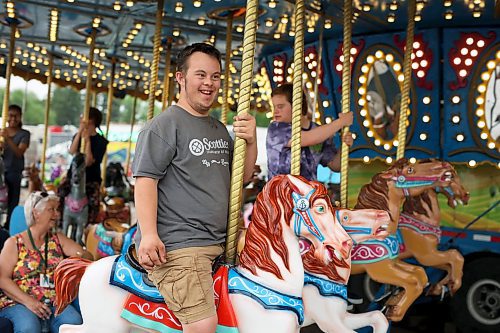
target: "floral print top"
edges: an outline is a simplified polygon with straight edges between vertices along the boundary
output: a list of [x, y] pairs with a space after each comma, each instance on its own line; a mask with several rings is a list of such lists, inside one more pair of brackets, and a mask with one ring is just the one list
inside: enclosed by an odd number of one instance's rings
[[[64, 257], [63, 251], [58, 238], [55, 234], [49, 237], [48, 245], [44, 243], [39, 249], [40, 253], [35, 250], [28, 249], [25, 244], [22, 236], [19, 233], [16, 238], [18, 253], [18, 261], [13, 271], [12, 279], [19, 287], [22, 291], [30, 295], [40, 301], [44, 299], [48, 299], [53, 303], [55, 299], [55, 289], [53, 286], [54, 281], [53, 279], [54, 271], [58, 264]], [[45, 246], [48, 246], [48, 265], [46, 273], [49, 279], [51, 286], [50, 288], [45, 288], [40, 286], [40, 274], [43, 273], [43, 268], [41, 253], [45, 256]], [[16, 304], [16, 302], [12, 300], [0, 290], [0, 309]]]
[[[266, 142], [266, 146], [268, 163], [268, 180], [279, 174], [289, 174], [291, 166], [291, 148], [286, 146], [291, 139], [292, 135], [291, 123], [273, 122], [268, 127]], [[319, 164], [326, 166], [333, 158], [337, 152], [332, 138], [330, 138], [323, 143], [308, 147], [302, 147], [301, 152], [301, 165], [300, 172], [302, 176], [309, 180], [317, 180], [317, 168]], [[311, 123], [311, 126], [307, 129], [302, 128], [302, 130], [307, 131], [317, 126], [315, 123]]]

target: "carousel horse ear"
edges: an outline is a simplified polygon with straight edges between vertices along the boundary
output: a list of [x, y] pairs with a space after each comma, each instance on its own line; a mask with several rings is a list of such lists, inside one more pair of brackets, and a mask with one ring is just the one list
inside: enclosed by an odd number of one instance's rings
[[288, 178], [292, 185], [293, 189], [293, 191], [299, 193], [297, 194], [306, 195], [311, 189], [309, 185], [298, 178], [294, 176], [290, 175], [285, 176]]

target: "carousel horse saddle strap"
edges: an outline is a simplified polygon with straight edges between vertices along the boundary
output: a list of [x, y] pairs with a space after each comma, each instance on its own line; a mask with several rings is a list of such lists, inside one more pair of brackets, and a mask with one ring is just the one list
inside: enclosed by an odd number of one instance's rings
[[398, 257], [400, 250], [400, 246], [402, 249], [402, 242], [399, 230], [396, 235], [390, 235], [386, 238], [382, 240], [371, 240], [363, 242], [354, 246], [353, 249], [351, 259], [353, 264], [360, 264], [371, 263], [381, 261], [387, 259], [392, 259]]
[[[162, 303], [165, 300], [156, 287], [147, 279], [147, 275], [143, 273], [144, 269], [135, 261], [133, 265], [125, 258], [134, 256], [128, 256], [129, 250], [126, 255], [119, 255], [114, 261], [110, 277], [110, 284], [123, 289], [133, 294], [152, 302]], [[138, 271], [137, 267], [140, 267], [142, 271]]]
[[70, 196], [66, 196], [65, 201], [65, 205], [71, 212], [76, 213], [81, 212], [86, 205], [88, 204], [88, 200], [87, 196], [82, 197], [81, 199], [77, 199], [73, 198]]
[[301, 297], [290, 296], [275, 291], [258, 283], [251, 280], [243, 275], [235, 269], [229, 269], [228, 285], [229, 293], [240, 294], [246, 295], [261, 304], [265, 309], [276, 310], [284, 310], [293, 312], [297, 315], [299, 326], [304, 322], [304, 305]]
[[399, 227], [402, 228], [410, 229], [418, 233], [425, 235], [432, 235], [438, 239], [438, 243], [440, 241], [442, 232], [439, 226], [435, 226], [424, 222], [419, 220], [412, 216], [402, 213], [401, 213], [398, 224]]
[[314, 276], [305, 272], [304, 279], [304, 285], [312, 285], [316, 287], [321, 295], [327, 297], [339, 297], [347, 301], [347, 289], [346, 285], [345, 285], [328, 280]]

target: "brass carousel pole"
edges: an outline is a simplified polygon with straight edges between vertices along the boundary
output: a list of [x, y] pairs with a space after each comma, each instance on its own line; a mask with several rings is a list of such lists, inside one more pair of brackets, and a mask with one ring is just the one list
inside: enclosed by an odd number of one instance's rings
[[153, 61], [151, 67], [151, 75], [150, 79], [149, 92], [147, 120], [152, 119], [154, 115], [154, 107], [156, 96], [156, 90], [158, 75], [158, 67], [160, 54], [161, 34], [164, 0], [158, 0], [156, 15], [155, 31], [154, 38]]
[[[116, 58], [112, 56], [111, 62], [112, 64], [110, 80], [108, 86], [107, 106], [106, 129], [105, 136], [107, 140], [109, 134], [109, 130], [112, 112], [113, 99], [114, 87], [113, 88], [116, 69]], [[106, 171], [108, 156], [106, 152], [103, 157], [102, 169], [101, 172], [102, 184], [106, 184]]]
[[163, 88], [162, 101], [162, 111], [165, 111], [166, 107], [170, 104], [167, 104], [169, 95], [170, 87], [170, 78], [169, 76], [171, 68], [171, 59], [172, 41], [168, 38], [166, 45], [165, 65], [164, 76]]
[[41, 165], [42, 183], [46, 182], [45, 181], [45, 173], [46, 155], [48, 135], [49, 117], [51, 101], [51, 87], [53, 75], [53, 55], [54, 54], [50, 53], [49, 58], [48, 72], [47, 81], [47, 95], [45, 112], [44, 123], [45, 125], [44, 130], [43, 143], [41, 159]]
[[16, 36], [15, 38], [17, 28], [17, 24], [13, 22], [10, 26], [11, 29], [9, 45], [8, 58], [6, 66], [6, 82], [4, 96], [2, 116], [2, 129], [5, 129], [7, 120], [9, 103], [10, 95], [10, 86], [12, 70], [15, 42]]
[[[138, 99], [137, 95], [134, 98], [133, 108], [132, 111], [130, 123], [131, 123], [130, 134], [128, 142], [128, 146], [126, 160], [125, 171], [126, 177], [129, 173], [129, 170], [131, 155], [132, 138], [134, 125], [135, 123], [136, 110], [137, 106], [137, 99]], [[135, 90], [137, 94], [139, 86], [139, 80], [137, 80], [136, 82], [136, 86]]]
[[[89, 116], [89, 111], [91, 99], [91, 92], [92, 82], [93, 68], [94, 56], [95, 42], [97, 31], [93, 26], [91, 34], [89, 37], [90, 38], [89, 57], [88, 59], [89, 61], [87, 69], [86, 84], [85, 89], [86, 89], [84, 109], [83, 117], [83, 121], [88, 122]], [[85, 138], [81, 137], [81, 143], [80, 150], [83, 154], [85, 151]]]
[[226, 38], [226, 44], [225, 65], [224, 74], [223, 97], [222, 95], [223, 100], [221, 116], [221, 121], [225, 126], [227, 123], [227, 115], [229, 111], [229, 104], [228, 100], [229, 94], [230, 65], [231, 59], [231, 48], [232, 38], [233, 16], [233, 12], [227, 17]]
[[403, 62], [403, 71], [404, 77], [401, 98], [401, 104], [399, 116], [398, 139], [398, 145], [397, 147], [396, 160], [404, 157], [406, 142], [407, 127], [406, 125], [408, 117], [409, 102], [412, 70], [411, 65], [411, 55], [413, 51], [413, 47], [415, 23], [416, 1], [414, 0], [409, 0], [408, 5], [408, 20], [405, 50]]
[[168, 100], [167, 105], [172, 105], [173, 100], [175, 93], [175, 78], [174, 76], [170, 78], [169, 79], [169, 89]]
[[[344, 13], [343, 28], [343, 55], [342, 78], [342, 113], [347, 113], [350, 111], [351, 93], [350, 89], [351, 85], [351, 64], [350, 59], [352, 28], [352, 19], [353, 15], [352, 0], [344, 0], [344, 4], [343, 13]], [[347, 126], [341, 129], [341, 170], [340, 191], [340, 205], [345, 208], [348, 206], [348, 170], [349, 148], [346, 144], [342, 142], [342, 138], [345, 133], [349, 131], [349, 127]]]
[[292, 108], [292, 131], [291, 154], [291, 175], [300, 175], [301, 139], [301, 127], [302, 105], [303, 92], [302, 87], [302, 78], [304, 55], [304, 26], [305, 6], [303, 0], [297, 0], [295, 6], [295, 29], [294, 52], [293, 85]]
[[[245, 140], [237, 137], [235, 141], [234, 147], [230, 193], [229, 216], [227, 231], [226, 248], [225, 253], [226, 259], [229, 264], [234, 264], [236, 260], [236, 244], [241, 204], [241, 198], [243, 182], [244, 163], [246, 152], [246, 144]], [[250, 100], [252, 89], [253, 69], [258, 13], [258, 0], [247, 0], [245, 24], [243, 42], [242, 65], [240, 84], [240, 90], [237, 113], [239, 115], [250, 112]]]
[[314, 107], [312, 118], [312, 122], [315, 122], [316, 118], [316, 111], [320, 109], [317, 105], [319, 99], [318, 95], [319, 87], [320, 74], [322, 70], [322, 63], [323, 43], [324, 25], [324, 21], [323, 19], [323, 23], [320, 28], [319, 40], [318, 53], [318, 61], [317, 59], [318, 64], [316, 68], [316, 75], [314, 83], [314, 99], [313, 109]]

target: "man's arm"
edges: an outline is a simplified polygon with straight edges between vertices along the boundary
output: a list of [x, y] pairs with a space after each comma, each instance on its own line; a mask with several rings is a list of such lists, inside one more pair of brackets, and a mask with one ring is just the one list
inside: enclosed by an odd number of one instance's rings
[[244, 114], [235, 116], [233, 125], [233, 129], [236, 136], [246, 141], [247, 148], [245, 160], [244, 165], [244, 170], [243, 183], [249, 182], [252, 178], [257, 156], [256, 124], [255, 118], [248, 114]]
[[157, 215], [158, 193], [157, 187], [158, 183], [157, 179], [145, 177], [137, 177], [136, 180], [134, 192], [136, 212], [141, 233], [141, 241], [138, 251], [139, 263], [149, 271], [156, 265], [160, 265], [166, 261], [166, 253], [165, 246], [159, 237], [157, 227]]

